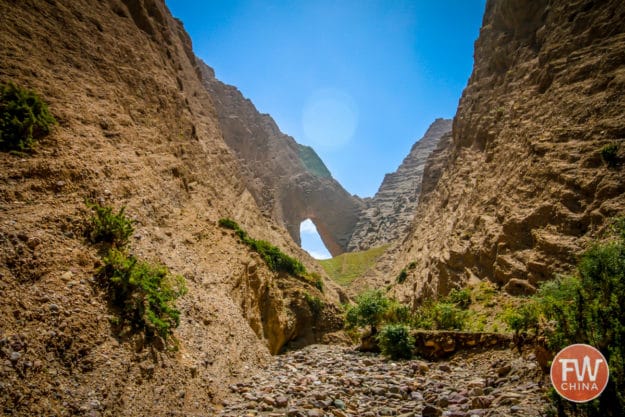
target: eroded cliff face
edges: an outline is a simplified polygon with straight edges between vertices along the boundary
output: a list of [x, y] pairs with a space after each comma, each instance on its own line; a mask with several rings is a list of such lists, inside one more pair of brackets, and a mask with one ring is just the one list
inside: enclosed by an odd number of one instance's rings
[[436, 147], [441, 137], [451, 131], [452, 120], [447, 119], [437, 119], [430, 126], [422, 138], [414, 144], [409, 153], [395, 172], [386, 175], [375, 196], [371, 199], [365, 200], [366, 207], [361, 213], [348, 246], [348, 251], [361, 251], [393, 242], [404, 236], [407, 232], [413, 220], [421, 192], [422, 179], [427, 158]]
[[[320, 340], [322, 333], [340, 327], [333, 305], [339, 298], [329, 282], [323, 294], [307, 282], [272, 272], [231, 233], [217, 226], [218, 218], [233, 217], [255, 238], [268, 240], [304, 262], [309, 270], [323, 273], [278, 224], [262, 214], [247, 186], [238, 163], [223, 140], [213, 101], [202, 83], [200, 70], [182, 25], [172, 18], [162, 1], [147, 0], [105, 1], [0, 1], [0, 78], [37, 91], [60, 123], [29, 155], [0, 154], [0, 396], [0, 415], [160, 415], [171, 412], [181, 414], [209, 414], [229, 381], [261, 364], [288, 342], [304, 343]], [[147, 343], [140, 334], [118, 336], [110, 324], [117, 314], [93, 276], [101, 261], [96, 249], [84, 239], [85, 197], [119, 208], [123, 205], [137, 224], [129, 248], [138, 257], [167, 265], [173, 273], [184, 275], [189, 292], [176, 302], [181, 312], [181, 326], [175, 330], [176, 350], [170, 350], [157, 343]], [[327, 308], [315, 316], [305, 300], [305, 293], [324, 299]]]
[[236, 155], [243, 170], [247, 186], [262, 210], [286, 228], [295, 242], [300, 243], [300, 223], [308, 218], [313, 221], [325, 245], [333, 256], [345, 252], [363, 204], [359, 198], [351, 195], [335, 180], [313, 149], [299, 144], [291, 137], [282, 133], [269, 115], [259, 113], [251, 101], [243, 96], [237, 88], [220, 82], [210, 67], [202, 65], [206, 89], [212, 94], [225, 141]]
[[[449, 289], [472, 279], [488, 279], [504, 287], [512, 281], [527, 291], [558, 273], [569, 270], [588, 238], [599, 233], [612, 217], [624, 213], [625, 206], [623, 165], [625, 129], [625, 4], [621, 1], [550, 1], [507, 0], [488, 2], [480, 35], [476, 43], [474, 70], [461, 99], [453, 125], [453, 137], [448, 148], [434, 154], [425, 176], [431, 187], [422, 197], [409, 238], [397, 247], [393, 263], [387, 259], [378, 266], [378, 274], [393, 276], [409, 262], [416, 261], [417, 267], [404, 284], [397, 287], [396, 292], [406, 298], [415, 300], [446, 293]], [[612, 143], [618, 147], [612, 164], [602, 160], [601, 150]]]

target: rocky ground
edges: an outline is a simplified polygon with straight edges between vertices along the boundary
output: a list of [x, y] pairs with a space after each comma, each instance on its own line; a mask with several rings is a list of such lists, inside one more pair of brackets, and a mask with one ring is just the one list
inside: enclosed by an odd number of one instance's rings
[[512, 350], [500, 350], [475, 353], [460, 353], [445, 361], [431, 362], [416, 360], [394, 362], [377, 355], [358, 352], [349, 347], [314, 345], [301, 350], [276, 357], [266, 369], [231, 387], [232, 397], [225, 402], [220, 417], [247, 416], [329, 417], [361, 416], [365, 417], [388, 416], [435, 416], [462, 417], [485, 416], [543, 416], [548, 405], [545, 395], [548, 385], [532, 353], [521, 354]]

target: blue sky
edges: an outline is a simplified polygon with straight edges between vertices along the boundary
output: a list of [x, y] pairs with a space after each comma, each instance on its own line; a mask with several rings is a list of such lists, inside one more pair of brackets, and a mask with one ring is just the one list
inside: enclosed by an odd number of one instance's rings
[[270, 113], [282, 131], [316, 150], [337, 180], [350, 192], [364, 197], [374, 195], [385, 174], [395, 170], [416, 140], [420, 138], [436, 117], [453, 117], [462, 91], [466, 84], [473, 65], [473, 44], [478, 35], [486, 0], [311, 0], [307, 1], [251, 0], [213, 0], [207, 1], [165, 0], [172, 14], [182, 20], [192, 39], [195, 53], [216, 71], [216, 76], [224, 82], [237, 86], [246, 97], [252, 100], [260, 112]]

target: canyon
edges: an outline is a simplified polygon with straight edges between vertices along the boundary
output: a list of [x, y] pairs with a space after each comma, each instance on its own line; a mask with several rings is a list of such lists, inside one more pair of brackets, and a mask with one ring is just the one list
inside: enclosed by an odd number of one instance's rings
[[[488, 1], [474, 56], [474, 67], [453, 121], [437, 118], [394, 173], [386, 175], [375, 197], [364, 199], [350, 194], [335, 180], [315, 151], [282, 132], [270, 115], [262, 114], [237, 88], [218, 81], [212, 68], [197, 57], [181, 22], [173, 17], [162, 0], [9, 0], [0, 2], [0, 79], [38, 91], [59, 123], [31, 152], [0, 152], [0, 413], [19, 416], [42, 415], [66, 416], [235, 415], [260, 408], [264, 415], [345, 415], [379, 411], [378, 415], [454, 415], [466, 417], [473, 408], [483, 415], [537, 415], [546, 379], [537, 367], [535, 353], [499, 347], [477, 353], [461, 353], [445, 362], [393, 362], [338, 346], [301, 348], [309, 344], [349, 345], [342, 304], [366, 288], [386, 289], [389, 295], [414, 308], [468, 285], [490, 282], [498, 291], [531, 296], [541, 283], [571, 270], [582, 250], [608, 230], [611, 219], [625, 212], [625, 120], [625, 3], [616, 0]], [[85, 238], [90, 212], [85, 200], [124, 210], [135, 224], [129, 251], [184, 277], [188, 291], [177, 303], [182, 317], [171, 341], [149, 339], [139, 332], [123, 335], [113, 331], [117, 312], [95, 276], [103, 263], [99, 248]], [[346, 288], [330, 280], [322, 267], [300, 247], [300, 223], [311, 218], [332, 256], [389, 245], [376, 264]], [[283, 253], [300, 261], [308, 272], [300, 275], [277, 271], [237, 231], [219, 226], [223, 219], [234, 219], [252, 238], [275, 245]], [[479, 383], [465, 370], [478, 362]], [[473, 385], [466, 391], [448, 375]], [[524, 394], [513, 393], [515, 384], [524, 387]], [[516, 367], [500, 373], [507, 361]], [[344, 366], [351, 362], [360, 376]]]

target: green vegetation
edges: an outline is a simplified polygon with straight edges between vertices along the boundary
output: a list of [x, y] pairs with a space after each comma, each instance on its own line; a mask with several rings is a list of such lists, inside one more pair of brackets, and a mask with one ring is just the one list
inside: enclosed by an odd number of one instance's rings
[[323, 301], [318, 297], [317, 296], [313, 296], [306, 292], [305, 294], [304, 292], [304, 298], [309, 306], [313, 315], [313, 319], [318, 319], [325, 305]]
[[398, 284], [402, 284], [406, 279], [408, 275], [406, 269], [402, 269], [396, 278], [396, 281]]
[[452, 289], [446, 299], [452, 304], [462, 309], [467, 309], [472, 302], [471, 297], [471, 292], [469, 288], [465, 288], [461, 289]]
[[602, 147], [600, 151], [601, 157], [604, 162], [610, 167], [616, 167], [619, 161], [618, 156], [618, 143], [611, 143]]
[[52, 126], [56, 124], [56, 121], [49, 111], [46, 103], [34, 92], [20, 87], [11, 82], [7, 84], [0, 84], [0, 151], [27, 151], [33, 148], [36, 140], [48, 134]]
[[187, 292], [183, 277], [170, 274], [167, 268], [161, 265], [154, 265], [140, 261], [135, 257], [113, 247], [103, 259], [104, 265], [100, 268], [98, 275], [108, 290], [113, 304], [121, 309], [122, 326], [129, 325], [133, 331], [145, 331], [148, 337], [157, 334], [165, 339], [179, 323], [180, 313], [173, 305], [173, 301]]
[[356, 298], [356, 304], [347, 308], [346, 315], [346, 326], [350, 328], [370, 326], [372, 335], [377, 333], [377, 328], [384, 320], [386, 314], [391, 304], [390, 300], [384, 296], [383, 291], [369, 291], [362, 294]]
[[557, 395], [552, 396], [558, 415], [599, 416], [615, 416], [620, 414], [625, 407], [625, 218], [619, 218], [614, 223], [612, 238], [593, 244], [581, 257], [575, 274], [571, 276], [564, 276], [543, 284], [536, 295], [527, 301], [518, 310], [507, 313], [506, 322], [517, 333], [541, 332], [546, 336], [549, 347], [555, 352], [570, 344], [579, 343], [589, 344], [599, 349], [607, 359], [610, 369], [610, 381], [606, 390], [599, 398], [587, 404], [574, 404], [563, 400]]
[[308, 275], [306, 269], [300, 261], [285, 254], [277, 247], [266, 241], [251, 238], [234, 220], [226, 218], [221, 218], [218, 223], [221, 227], [234, 230], [236, 235], [240, 238], [243, 243], [250, 247], [253, 251], [257, 252], [272, 271], [279, 272], [285, 272], [292, 275], [307, 278], [312, 281], [312, 284], [323, 291], [323, 282], [317, 274], [317, 279], [311, 279]]
[[364, 251], [344, 253], [331, 259], [321, 260], [319, 262], [325, 270], [329, 277], [341, 285], [348, 285], [355, 279], [365, 273], [387, 249], [388, 245], [386, 245]]
[[298, 144], [298, 149], [299, 157], [302, 162], [307, 170], [311, 173], [319, 177], [324, 178], [331, 178], [331, 174], [321, 159], [314, 150], [313, 148], [304, 145]]
[[90, 220], [88, 231], [88, 238], [93, 243], [99, 243], [104, 242], [116, 247], [124, 247], [134, 232], [133, 221], [125, 216], [125, 207], [120, 208], [120, 210], [115, 214], [112, 207], [101, 206], [96, 203], [87, 202], [86, 204], [94, 213]]
[[399, 324], [389, 324], [384, 326], [376, 337], [382, 354], [388, 356], [392, 359], [410, 359], [412, 356], [412, 351], [415, 341], [410, 332], [410, 327], [405, 324], [397, 323]]
[[105, 207], [92, 203], [86, 204], [94, 213], [89, 222], [87, 236], [92, 243], [106, 243], [110, 245], [102, 259], [103, 263], [97, 274], [103, 286], [107, 289], [112, 305], [120, 310], [120, 318], [112, 321], [120, 327], [120, 331], [144, 331], [149, 340], [154, 334], [166, 339], [179, 324], [180, 314], [173, 302], [187, 291], [183, 277], [171, 274], [165, 266], [143, 261], [128, 253], [128, 240], [134, 230], [132, 220], [127, 217], [123, 207], [115, 214], [112, 207]]

